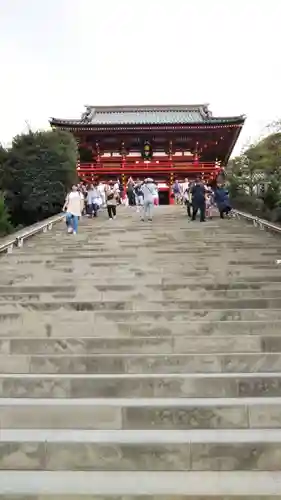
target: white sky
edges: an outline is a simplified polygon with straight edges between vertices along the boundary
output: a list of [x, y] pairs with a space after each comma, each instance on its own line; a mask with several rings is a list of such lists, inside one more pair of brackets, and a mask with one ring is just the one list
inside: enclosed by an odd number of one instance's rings
[[34, 128], [47, 128], [49, 117], [79, 117], [85, 104], [187, 104], [208, 102], [213, 113], [219, 115], [247, 114], [248, 118], [235, 153], [250, 138], [255, 139], [268, 122], [281, 116], [281, 84], [280, 39], [281, 0], [0, 0], [0, 60], [1, 64], [0, 93], [0, 142], [7, 144], [14, 135], [26, 129], [26, 120]]

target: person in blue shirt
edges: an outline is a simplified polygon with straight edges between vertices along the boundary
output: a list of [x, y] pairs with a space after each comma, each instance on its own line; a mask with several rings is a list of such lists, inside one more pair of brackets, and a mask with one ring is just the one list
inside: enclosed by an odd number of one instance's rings
[[176, 205], [177, 204], [179, 204], [181, 200], [181, 188], [179, 182], [178, 183], [177, 179], [173, 185], [172, 190], [174, 197]]
[[214, 200], [218, 208], [220, 214], [220, 218], [224, 220], [224, 216], [229, 214], [229, 213], [232, 209], [229, 197], [229, 193], [228, 192], [225, 188], [223, 184], [219, 183], [214, 190]]

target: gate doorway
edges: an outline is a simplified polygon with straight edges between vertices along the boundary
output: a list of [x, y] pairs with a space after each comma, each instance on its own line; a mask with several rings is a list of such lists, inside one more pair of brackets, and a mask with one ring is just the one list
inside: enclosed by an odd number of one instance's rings
[[169, 190], [159, 190], [159, 205], [169, 205], [170, 202], [169, 197]]

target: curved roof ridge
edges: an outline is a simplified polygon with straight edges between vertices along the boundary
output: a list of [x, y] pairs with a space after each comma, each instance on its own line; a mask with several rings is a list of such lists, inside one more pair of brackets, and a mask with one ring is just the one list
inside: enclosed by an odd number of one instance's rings
[[209, 105], [205, 103], [199, 104], [172, 104], [150, 105], [97, 105], [99, 106], [91, 105], [85, 105], [85, 108], [97, 112], [108, 112], [106, 113], [115, 112], [124, 112], [122, 111], [128, 112], [147, 111], [182, 111], [196, 109], [194, 110], [205, 109], [207, 112]]

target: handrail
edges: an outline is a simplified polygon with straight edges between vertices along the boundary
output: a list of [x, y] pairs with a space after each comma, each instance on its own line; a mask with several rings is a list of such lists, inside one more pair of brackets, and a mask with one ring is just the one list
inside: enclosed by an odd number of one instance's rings
[[[64, 212], [49, 218], [39, 223], [37, 223], [14, 234], [11, 238], [6, 240], [2, 245], [0, 242], [0, 253], [6, 252], [11, 253], [15, 247], [22, 247], [25, 240], [41, 232], [46, 232], [52, 229], [53, 225], [58, 223], [62, 221], [65, 217]], [[242, 218], [250, 222], [252, 222], [255, 227], [259, 227], [261, 230], [266, 229], [281, 234], [281, 227], [266, 220], [238, 210], [233, 210], [232, 215], [238, 219]]]
[[35, 224], [16, 233], [10, 237], [6, 239], [2, 245], [0, 239], [0, 253], [6, 252], [11, 253], [15, 247], [22, 247], [25, 240], [41, 232], [46, 232], [52, 229], [53, 225], [64, 220], [65, 214], [61, 213], [57, 215], [44, 220], [44, 221]]
[[233, 216], [239, 219], [242, 218], [246, 219], [248, 221], [252, 222], [255, 227], [259, 227], [261, 230], [265, 229], [281, 234], [281, 226], [272, 223], [266, 220], [238, 210], [233, 210]]

